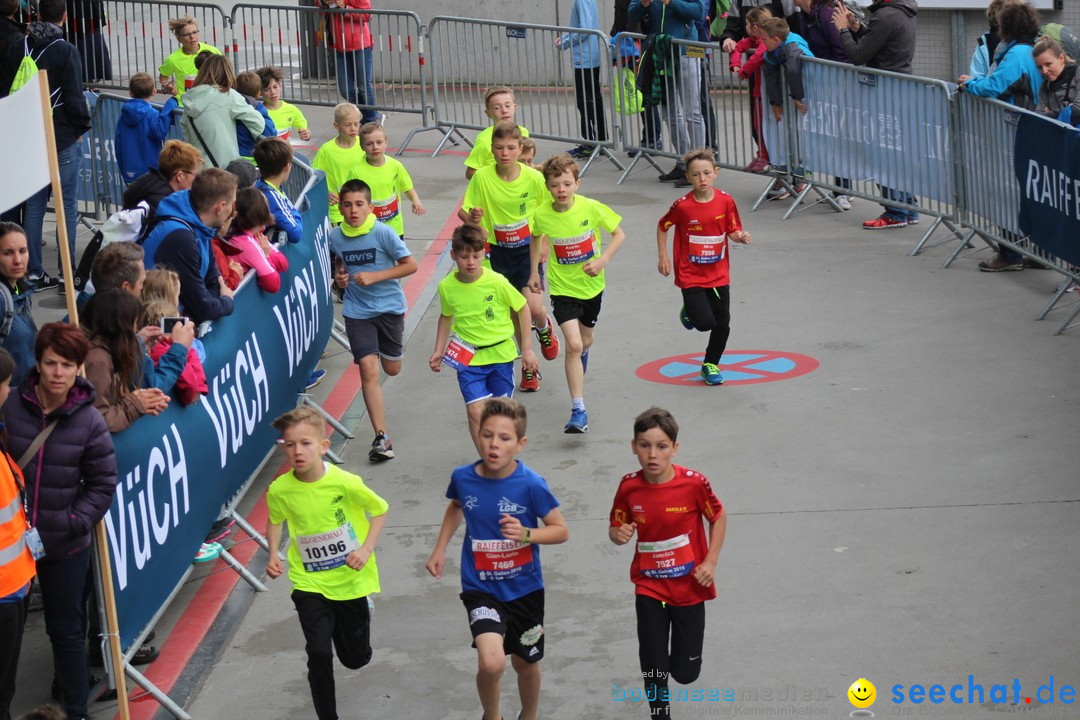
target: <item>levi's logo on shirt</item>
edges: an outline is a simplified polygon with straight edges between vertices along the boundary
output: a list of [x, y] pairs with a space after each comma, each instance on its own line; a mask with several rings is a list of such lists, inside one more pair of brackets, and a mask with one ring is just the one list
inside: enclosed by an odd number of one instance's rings
[[367, 265], [375, 263], [376, 256], [376, 252], [373, 247], [368, 249], [354, 250], [346, 250], [342, 252], [342, 258], [347, 265]]

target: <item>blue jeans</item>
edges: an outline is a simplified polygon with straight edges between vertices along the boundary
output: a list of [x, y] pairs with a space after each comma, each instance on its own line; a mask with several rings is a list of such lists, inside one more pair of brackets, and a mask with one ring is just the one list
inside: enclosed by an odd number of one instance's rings
[[90, 547], [70, 556], [56, 561], [43, 560], [37, 563], [38, 580], [41, 587], [46, 632], [52, 645], [54, 670], [60, 692], [62, 707], [69, 717], [87, 716], [87, 704], [89, 689], [86, 636], [87, 628], [86, 605], [89, 588]]
[[[911, 210], [889, 205], [882, 203], [884, 210], [884, 215], [890, 219], [894, 220], [911, 221], [918, 221], [919, 217], [919, 213], [915, 210]], [[879, 186], [882, 193], [883, 199], [901, 202], [911, 205], [916, 205], [916, 200], [912, 195], [883, 186]]]
[[372, 108], [365, 108], [364, 105], [375, 105], [372, 58], [372, 48], [343, 52], [335, 52], [338, 90], [348, 101], [361, 107], [361, 123], [376, 122], [379, 114]]
[[[77, 142], [58, 152], [59, 172], [67, 231], [69, 249], [73, 272], [75, 267], [75, 240], [78, 219], [77, 204], [78, 185], [83, 156], [82, 143]], [[29, 258], [27, 269], [29, 276], [40, 276], [44, 271], [42, 249], [43, 226], [47, 203], [51, 193], [51, 187], [46, 187], [29, 198], [26, 203], [25, 219]], [[62, 274], [61, 259], [57, 254], [58, 276]], [[57, 238], [57, 250], [59, 254], [59, 232]]]

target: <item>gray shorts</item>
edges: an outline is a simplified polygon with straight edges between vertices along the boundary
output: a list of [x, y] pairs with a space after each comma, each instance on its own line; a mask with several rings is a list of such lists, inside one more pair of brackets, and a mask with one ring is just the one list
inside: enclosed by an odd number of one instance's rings
[[358, 364], [366, 356], [376, 354], [386, 360], [402, 360], [403, 354], [404, 314], [384, 314], [364, 319], [344, 318], [346, 331], [354, 361]]

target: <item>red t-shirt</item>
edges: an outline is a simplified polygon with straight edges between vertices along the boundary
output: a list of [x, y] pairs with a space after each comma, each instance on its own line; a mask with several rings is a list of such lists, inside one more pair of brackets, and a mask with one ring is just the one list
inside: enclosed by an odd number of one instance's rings
[[679, 288], [728, 286], [730, 279], [727, 234], [743, 229], [734, 200], [722, 190], [715, 190], [713, 199], [705, 203], [697, 202], [691, 192], [676, 201], [658, 223], [659, 229], [665, 232], [671, 227], [675, 228], [673, 244], [673, 263], [675, 283]]
[[649, 484], [640, 471], [624, 476], [616, 493], [610, 516], [610, 527], [637, 522], [636, 547], [630, 573], [637, 593], [677, 606], [693, 605], [716, 597], [715, 584], [705, 588], [693, 577], [693, 569], [707, 556], [709, 526], [719, 516], [723, 508], [706, 478], [695, 471], [674, 464], [675, 476], [664, 484]]

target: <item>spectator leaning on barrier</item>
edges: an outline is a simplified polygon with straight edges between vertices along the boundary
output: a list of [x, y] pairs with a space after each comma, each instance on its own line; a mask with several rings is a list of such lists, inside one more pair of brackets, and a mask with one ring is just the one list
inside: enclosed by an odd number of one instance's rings
[[[582, 33], [564, 33], [555, 39], [555, 45], [563, 50], [571, 48], [574, 71], [576, 104], [579, 116], [581, 137], [586, 141], [568, 152], [573, 157], [579, 158], [588, 156], [596, 147], [587, 141], [605, 141], [607, 137], [603, 103], [600, 87], [600, 39], [598, 35]], [[571, 27], [600, 31], [599, 19], [595, 0], [574, 0], [568, 23]]]
[[719, 36], [723, 52], [730, 54], [734, 49], [735, 43], [747, 37], [746, 18], [747, 12], [756, 7], [768, 8], [773, 17], [786, 19], [791, 27], [798, 27], [799, 19], [799, 10], [794, 0], [737, 0], [731, 3], [726, 19], [725, 27]]
[[79, 327], [54, 321], [42, 327], [34, 344], [37, 364], [3, 406], [11, 456], [21, 458], [37, 439], [40, 444], [23, 465], [29, 521], [38, 530], [46, 554], [36, 564], [42, 595], [46, 632], [52, 645], [56, 685], [64, 711], [71, 720], [86, 720], [89, 685], [86, 639], [87, 620], [85, 599], [89, 583], [92, 531], [110, 507], [116, 489], [116, 458], [112, 438], [100, 413], [94, 408], [95, 392], [89, 381], [77, 375], [89, 351], [89, 342]]
[[1031, 54], [1040, 25], [1038, 11], [1025, 3], [1012, 3], [1002, 8], [997, 15], [1001, 42], [994, 57], [993, 68], [989, 75], [981, 78], [961, 75], [958, 80], [961, 90], [982, 97], [995, 98], [1025, 109], [1034, 110], [1042, 82], [1042, 78]]
[[[705, 125], [702, 113], [700, 93], [702, 64], [700, 58], [690, 57], [670, 46], [664, 58], [665, 77], [664, 94], [667, 126], [675, 151], [680, 157], [691, 149], [705, 146]], [[627, 12], [630, 24], [640, 23], [647, 14], [651, 33], [669, 36], [673, 40], [699, 41], [698, 25], [707, 16], [708, 0], [632, 0]], [[680, 158], [670, 173], [659, 176], [662, 182], [678, 182], [684, 179], [685, 171]]]
[[[1036, 10], [1025, 3], [1006, 4], [997, 14], [998, 32], [1001, 39], [990, 74], [982, 78], [973, 78], [963, 74], [959, 79], [960, 90], [977, 96], [993, 98], [1027, 109], [1034, 109], [1042, 84], [1042, 79], [1032, 54], [1033, 46], [1040, 27], [1040, 20]], [[986, 272], [1019, 271], [1025, 267], [1023, 255], [1000, 243], [994, 257], [979, 263], [979, 270]], [[1003, 228], [1002, 232], [1004, 237], [1015, 240], [1014, 234]]]
[[189, 189], [202, 166], [202, 156], [198, 149], [187, 143], [177, 140], [168, 140], [164, 145], [158, 156], [157, 169], [151, 169], [128, 187], [123, 194], [123, 209], [131, 209], [137, 206], [139, 202], [145, 201], [150, 208], [149, 215], [153, 216], [160, 202], [169, 195], [177, 191]]
[[[39, 69], [46, 70], [53, 111], [53, 124], [68, 239], [68, 252], [75, 267], [74, 250], [78, 216], [78, 183], [83, 154], [81, 144], [82, 134], [91, 129], [90, 111], [83, 93], [81, 78], [83, 72], [82, 63], [77, 48], [65, 40], [63, 27], [67, 18], [65, 0], [40, 0], [38, 4], [39, 21], [29, 24], [27, 35], [22, 42], [16, 42], [9, 48], [0, 68], [0, 97], [7, 96], [18, 68], [27, 53], [31, 53]], [[44, 271], [42, 252], [43, 223], [51, 188], [47, 186], [27, 200], [25, 224], [29, 245], [29, 260], [28, 279], [38, 290], [57, 286], [60, 282]], [[58, 254], [57, 266], [62, 268]], [[59, 234], [56, 245], [59, 253]]]
[[[370, 27], [370, 13], [332, 13], [331, 18], [331, 44], [335, 50], [337, 84], [340, 94], [349, 102], [360, 107], [362, 115], [361, 124], [379, 121], [379, 115], [373, 107], [363, 107], [375, 104], [373, 72], [373, 43]], [[353, 10], [371, 10], [371, 0], [317, 0], [320, 6], [332, 9]]]
[[976, 47], [972, 54], [968, 74], [972, 77], [984, 77], [989, 74], [993, 59], [1000, 41], [998, 30], [997, 14], [1005, 4], [1023, 2], [1023, 0], [992, 0], [986, 10], [986, 17], [988, 24], [988, 31], [978, 38], [976, 42]]
[[1058, 41], [1048, 37], [1044, 37], [1037, 42], [1032, 51], [1035, 62], [1044, 80], [1039, 92], [1039, 99], [1035, 110], [1041, 114], [1076, 126], [1080, 120], [1080, 76], [1077, 72], [1077, 62], [1068, 56]]
[[[833, 23], [839, 30], [844, 52], [853, 64], [904, 74], [912, 74], [912, 60], [916, 45], [917, 0], [878, 0], [867, 8], [869, 19], [865, 26], [849, 8], [833, 14]], [[899, 228], [919, 222], [919, 212], [883, 203], [884, 212], [880, 217], [863, 222], [864, 229], [875, 230]], [[907, 192], [880, 186], [883, 199], [914, 206], [917, 200]]]
[[237, 182], [235, 176], [223, 170], [212, 168], [199, 173], [190, 189], [175, 193], [161, 201], [155, 220], [156, 224], [144, 243], [145, 263], [148, 268], [156, 264], [167, 266], [179, 274], [181, 281], [181, 310], [197, 324], [231, 314], [233, 310], [232, 292], [223, 282], [212, 255], [211, 242], [219, 229], [226, 229], [235, 213]]
[[184, 112], [181, 123], [185, 138], [190, 143], [201, 150], [205, 167], [225, 168], [231, 161], [242, 159], [238, 143], [236, 122], [242, 122], [255, 138], [264, 132], [265, 120], [258, 110], [251, 106], [235, 88], [235, 75], [230, 61], [222, 55], [210, 55], [203, 58], [193, 86], [185, 96]]
[[200, 30], [198, 22], [194, 17], [189, 15], [169, 20], [169, 27], [180, 44], [179, 48], [169, 55], [159, 69], [159, 80], [162, 85], [162, 91], [166, 94], [174, 94], [182, 106], [184, 93], [192, 87], [197, 75], [195, 59], [202, 51], [220, 55], [221, 51], [214, 46], [200, 42]]

